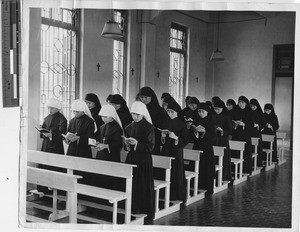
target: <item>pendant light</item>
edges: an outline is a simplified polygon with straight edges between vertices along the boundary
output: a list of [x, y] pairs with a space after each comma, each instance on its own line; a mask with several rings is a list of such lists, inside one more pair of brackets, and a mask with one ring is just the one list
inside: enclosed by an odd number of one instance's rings
[[219, 12], [218, 15], [217, 30], [217, 49], [213, 52], [211, 56], [210, 61], [224, 61], [225, 59], [222, 53], [219, 49]]
[[120, 27], [120, 24], [114, 20], [114, 12], [112, 8], [112, 18], [107, 22], [105, 24], [102, 31], [101, 36], [105, 38], [118, 39], [123, 37], [123, 34]]

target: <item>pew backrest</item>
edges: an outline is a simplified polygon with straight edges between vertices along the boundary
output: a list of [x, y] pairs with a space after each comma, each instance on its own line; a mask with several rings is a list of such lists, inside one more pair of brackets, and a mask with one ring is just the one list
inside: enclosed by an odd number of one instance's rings
[[275, 136], [273, 135], [262, 134], [262, 141], [269, 142], [274, 142], [274, 140]]
[[251, 142], [253, 146], [258, 146], [259, 144], [259, 138], [253, 137], [251, 137]]
[[224, 152], [226, 148], [226, 147], [217, 146], [213, 146], [214, 154], [214, 156], [224, 156]]
[[158, 168], [167, 169], [171, 169], [171, 162], [174, 159], [176, 158], [162, 156], [156, 155], [152, 155], [153, 167]]
[[27, 182], [30, 183], [49, 187], [54, 189], [58, 189], [66, 191], [70, 191], [74, 192], [76, 188], [77, 180], [81, 178], [81, 176], [75, 175], [71, 175], [66, 173], [62, 173], [49, 170], [32, 167], [27, 167]]
[[234, 150], [243, 151], [245, 150], [245, 146], [246, 142], [242, 141], [229, 140], [229, 144], [230, 150]]
[[183, 156], [184, 160], [199, 161], [200, 161], [200, 154], [204, 152], [199, 150], [183, 149]]
[[32, 150], [28, 150], [27, 157], [27, 161], [34, 163], [41, 164], [63, 168], [80, 171], [101, 174], [106, 175], [123, 178], [132, 178], [133, 172], [133, 168], [131, 168], [136, 166], [132, 165], [114, 162], [105, 161], [93, 159], [83, 158], [57, 154], [39, 151]]

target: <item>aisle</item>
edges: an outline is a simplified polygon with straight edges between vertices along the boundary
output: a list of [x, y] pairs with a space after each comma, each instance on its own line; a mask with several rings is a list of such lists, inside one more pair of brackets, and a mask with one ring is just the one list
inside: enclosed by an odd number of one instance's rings
[[209, 199], [207, 198], [189, 206], [181, 209], [181, 211], [157, 220], [153, 222], [153, 225], [204, 226], [239, 227], [291, 228], [292, 184], [292, 152], [286, 150], [285, 155], [287, 162], [267, 172], [263, 172], [259, 175], [253, 177], [246, 182], [235, 186], [229, 186], [228, 190], [215, 194]]

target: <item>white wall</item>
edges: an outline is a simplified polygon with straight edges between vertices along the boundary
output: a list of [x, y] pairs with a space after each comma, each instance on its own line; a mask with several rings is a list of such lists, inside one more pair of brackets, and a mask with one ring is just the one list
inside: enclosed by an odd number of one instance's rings
[[[221, 62], [217, 62], [215, 68], [214, 86], [215, 94], [224, 99], [232, 98], [237, 100], [240, 95], [244, 95], [249, 98], [256, 98], [260, 101], [261, 105], [271, 101], [272, 75], [273, 53], [273, 45], [280, 44], [291, 44], [295, 42], [295, 13], [280, 13], [279, 15], [268, 19], [266, 26], [264, 20], [230, 24], [224, 24], [220, 25], [220, 48], [224, 55], [226, 60]], [[232, 12], [222, 16], [222, 21], [244, 18], [240, 12], [233, 13]], [[248, 15], [249, 18], [259, 17], [254, 15]]]

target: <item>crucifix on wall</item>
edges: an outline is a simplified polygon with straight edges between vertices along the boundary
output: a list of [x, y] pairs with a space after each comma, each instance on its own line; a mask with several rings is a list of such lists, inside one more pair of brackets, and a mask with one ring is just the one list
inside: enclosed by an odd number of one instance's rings
[[101, 64], [100, 66], [99, 62], [96, 66], [97, 66], [98, 72], [100, 71]]

